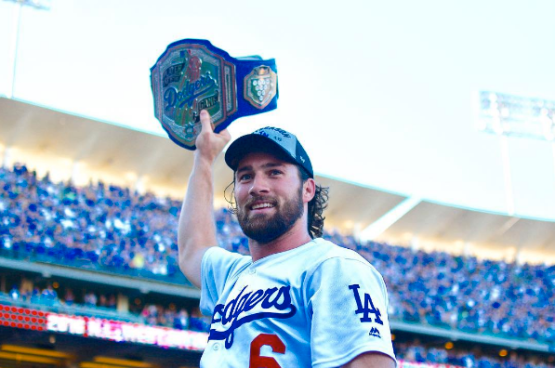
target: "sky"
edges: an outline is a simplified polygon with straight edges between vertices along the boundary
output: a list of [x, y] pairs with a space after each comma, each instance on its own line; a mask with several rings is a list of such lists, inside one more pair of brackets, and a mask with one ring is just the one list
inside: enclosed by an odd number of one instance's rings
[[[277, 111], [236, 120], [229, 128], [233, 138], [270, 124], [295, 133], [311, 156], [316, 173], [388, 191], [462, 207], [533, 218], [555, 220], [555, 145], [549, 141], [517, 137], [504, 138], [477, 130], [476, 96], [479, 91], [492, 91], [525, 97], [555, 100], [555, 3], [551, 0], [510, 1], [506, 0], [338, 1], [233, 1], [217, 0], [197, 2], [181, 0], [50, 0], [50, 10], [22, 9], [15, 71], [14, 98], [160, 135], [166, 135], [155, 118], [149, 80], [150, 68], [169, 43], [186, 38], [206, 39], [235, 56], [256, 55], [276, 59], [280, 93]], [[0, 94], [10, 96], [16, 27], [14, 2], [0, 0]], [[513, 189], [508, 197], [507, 184]]]

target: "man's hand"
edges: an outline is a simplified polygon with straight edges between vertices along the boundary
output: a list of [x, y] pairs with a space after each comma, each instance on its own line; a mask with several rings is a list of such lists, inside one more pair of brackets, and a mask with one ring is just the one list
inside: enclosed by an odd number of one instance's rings
[[225, 129], [219, 133], [214, 133], [211, 122], [211, 118], [209, 114], [206, 110], [202, 110], [200, 114], [200, 118], [202, 129], [199, 135], [197, 136], [195, 144], [196, 145], [195, 158], [196, 160], [200, 159], [207, 160], [212, 164], [216, 158], [231, 139], [229, 132]]

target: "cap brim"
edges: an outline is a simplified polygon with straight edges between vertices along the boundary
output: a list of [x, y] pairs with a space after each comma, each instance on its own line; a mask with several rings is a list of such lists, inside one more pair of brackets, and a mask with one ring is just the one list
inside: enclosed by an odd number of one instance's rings
[[230, 145], [225, 154], [225, 162], [232, 170], [236, 171], [240, 160], [246, 155], [253, 152], [265, 152], [273, 154], [288, 162], [296, 163], [294, 159], [287, 150], [271, 139], [261, 135], [255, 134], [250, 134], [241, 137], [236, 140]]

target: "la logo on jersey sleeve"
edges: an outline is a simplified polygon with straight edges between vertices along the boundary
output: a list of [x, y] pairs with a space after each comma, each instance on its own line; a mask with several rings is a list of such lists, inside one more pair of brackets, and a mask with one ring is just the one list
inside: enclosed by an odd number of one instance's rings
[[355, 315], [360, 315], [360, 319], [361, 323], [367, 323], [371, 324], [369, 335], [381, 338], [381, 335], [377, 325], [383, 325], [383, 321], [381, 318], [381, 313], [379, 309], [375, 306], [371, 297], [369, 293], [361, 293], [359, 284], [353, 284], [348, 286], [348, 287], [353, 293], [357, 308], [355, 311]]

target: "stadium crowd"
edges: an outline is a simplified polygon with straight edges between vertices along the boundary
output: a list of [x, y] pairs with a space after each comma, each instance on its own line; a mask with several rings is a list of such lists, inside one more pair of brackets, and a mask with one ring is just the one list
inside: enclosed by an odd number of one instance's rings
[[[543, 362], [539, 356], [525, 357], [514, 352], [505, 357], [496, 356], [492, 353], [471, 351], [463, 348], [447, 349], [440, 346], [427, 346], [418, 340], [407, 342], [393, 342], [397, 359], [417, 363], [433, 363], [468, 368], [555, 368], [555, 357], [552, 357], [551, 362]], [[65, 287], [64, 298], [59, 298], [55, 287], [49, 283], [43, 288], [35, 287], [30, 291], [20, 288], [14, 285], [7, 295], [14, 301], [29, 301], [31, 307], [42, 306], [50, 307], [63, 305], [68, 306], [84, 306], [92, 316], [96, 316], [95, 309], [102, 310], [107, 308], [115, 311], [116, 307], [115, 295], [111, 294], [107, 296], [93, 291], [84, 291], [76, 296], [71, 289]], [[190, 314], [186, 308], [177, 308], [173, 303], [166, 307], [158, 304], [147, 304], [143, 306], [138, 305], [131, 309], [131, 314], [138, 317], [134, 322], [155, 326], [169, 327], [175, 329], [209, 332], [209, 320], [200, 314], [198, 307], [192, 309]]]
[[[394, 342], [395, 353], [398, 359], [416, 363], [433, 363], [468, 368], [555, 368], [555, 356], [548, 362], [542, 362], [539, 356], [525, 357], [514, 352], [505, 357], [500, 357], [490, 352], [472, 351], [467, 349], [450, 347], [447, 349], [440, 346], [427, 346], [417, 340], [408, 342]], [[88, 290], [84, 290], [76, 295], [70, 288], [59, 287], [64, 290], [62, 298], [58, 297], [56, 284], [47, 283], [45, 288], [35, 286], [30, 290], [14, 285], [7, 295], [15, 302], [22, 301], [29, 302], [31, 307], [35, 307], [74, 306], [86, 307], [88, 312], [93, 316], [97, 316], [94, 310], [116, 309], [116, 299], [114, 294], [105, 295]], [[185, 307], [177, 308], [173, 303], [166, 307], [158, 304], [138, 304], [129, 309], [131, 313], [137, 317], [133, 322], [141, 323], [153, 326], [169, 327], [175, 329], [209, 332], [209, 319], [201, 315], [198, 307], [192, 309], [191, 314]]]
[[446, 349], [442, 347], [434, 346], [426, 346], [418, 341], [404, 343], [394, 343], [395, 348], [396, 358], [415, 363], [429, 363], [442, 364], [459, 367], [470, 368], [555, 368], [555, 359], [547, 359], [538, 356], [528, 357], [520, 355], [516, 352], [506, 353], [506, 357], [496, 356], [494, 354], [480, 351], [473, 351], [463, 348], [452, 348]]
[[[45, 287], [40, 287], [36, 285], [29, 289], [21, 281], [20, 286], [15, 285], [6, 293], [0, 291], [0, 303], [8, 298], [16, 304], [32, 307], [40, 307], [50, 309], [47, 307], [85, 307], [89, 315], [101, 317], [100, 313], [110, 309], [118, 319], [129, 315], [133, 316], [133, 322], [141, 323], [153, 326], [169, 327], [175, 329], [208, 332], [210, 318], [202, 315], [198, 307], [192, 308], [191, 312], [185, 307], [177, 308], [174, 303], [167, 306], [147, 303], [144, 307], [141, 302], [131, 305], [126, 313], [116, 312], [117, 304], [116, 296], [112, 294], [107, 295], [89, 290], [84, 290], [74, 293], [73, 289], [60, 287], [63, 291], [63, 297], [59, 296], [57, 291], [58, 287], [57, 283], [47, 283]], [[65, 311], [71, 313], [70, 309]]]
[[406, 321], [412, 321], [453, 328], [469, 332], [479, 332], [547, 342], [551, 343], [555, 342], [555, 266], [548, 267], [539, 265], [518, 264], [499, 261], [480, 261], [472, 257], [456, 257], [446, 253], [415, 251], [402, 247], [371, 243], [357, 249], [364, 256], [382, 273], [390, 291], [391, 315]]
[[[523, 356], [513, 352], [505, 357], [500, 357], [491, 352], [472, 351], [459, 347], [446, 349], [440, 346], [428, 346], [417, 340], [408, 342], [394, 342], [394, 347], [397, 359], [415, 363], [432, 363], [467, 368], [555, 368], [555, 356], [548, 362], [542, 362], [542, 358], [535, 356]], [[95, 310], [100, 311], [111, 308], [115, 313], [116, 305], [116, 299], [114, 294], [105, 295], [86, 290], [75, 295], [71, 289], [65, 288], [62, 298], [58, 297], [57, 288], [48, 282], [45, 288], [34, 286], [31, 291], [13, 285], [7, 296], [15, 302], [21, 301], [29, 303], [29, 307], [48, 307], [63, 306], [86, 307], [91, 316], [106, 317], [95, 314]], [[190, 314], [186, 308], [177, 308], [173, 303], [166, 307], [158, 304], [147, 304], [143, 306], [139, 304], [131, 308], [130, 312], [137, 317], [133, 322], [176, 329], [204, 332], [209, 332], [209, 319], [201, 315], [198, 307], [192, 309]], [[0, 305], [7, 301], [0, 298]], [[5, 293], [0, 292], [0, 297]], [[71, 311], [65, 309], [66, 313]]]
[[[0, 167], [0, 256], [43, 261], [91, 268], [103, 271], [130, 273], [140, 271], [139, 276], [159, 278], [165, 281], [184, 282], [177, 264], [176, 228], [181, 201], [157, 197], [150, 193], [140, 194], [127, 189], [100, 182], [79, 188], [69, 183], [53, 183], [48, 176], [40, 178], [23, 165], [15, 165], [13, 170]], [[358, 244], [352, 236], [343, 236], [338, 233], [327, 233], [325, 237], [345, 247], [354, 249], [369, 260], [383, 275], [390, 292], [390, 315], [392, 319], [448, 327], [471, 332], [488, 333], [555, 344], [555, 266], [549, 266], [508, 263], [497, 261], [480, 261], [472, 257], [460, 257], [440, 252], [428, 253], [380, 243]], [[216, 222], [220, 246], [235, 252], [248, 253], [247, 241], [230, 209], [222, 209], [216, 212]]]
[[162, 326], [183, 330], [189, 330], [203, 332], [209, 332], [210, 326], [210, 318], [202, 316], [198, 307], [193, 309], [190, 314], [185, 308], [180, 308], [179, 312], [173, 305], [166, 307], [159, 305], [149, 304], [144, 307], [140, 316], [144, 318], [146, 324]]

